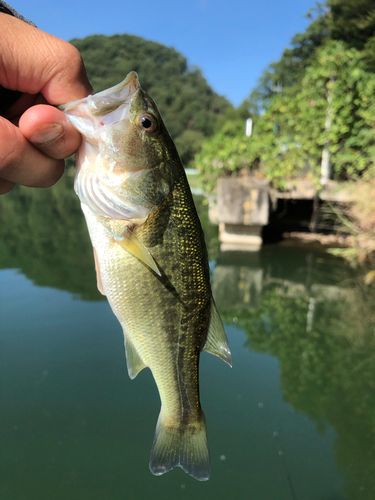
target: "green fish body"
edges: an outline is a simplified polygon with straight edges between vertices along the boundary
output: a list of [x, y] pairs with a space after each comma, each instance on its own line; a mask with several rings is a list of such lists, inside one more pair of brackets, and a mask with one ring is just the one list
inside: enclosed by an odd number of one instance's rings
[[161, 410], [157, 424], [150, 460], [150, 469], [153, 474], [160, 475], [178, 466], [199, 480], [208, 480], [210, 473], [205, 417], [199, 401], [199, 356], [203, 349], [222, 359], [231, 366], [231, 354], [224, 329], [212, 298], [207, 253], [203, 234], [182, 163], [154, 102], [141, 88], [136, 74], [132, 72], [116, 87], [62, 107], [67, 116], [83, 135], [82, 145], [76, 156], [77, 169], [75, 189], [80, 199], [93, 245], [99, 290], [106, 295], [114, 313], [123, 327], [128, 372], [132, 380], [145, 366], [150, 368], [157, 385], [161, 400]]

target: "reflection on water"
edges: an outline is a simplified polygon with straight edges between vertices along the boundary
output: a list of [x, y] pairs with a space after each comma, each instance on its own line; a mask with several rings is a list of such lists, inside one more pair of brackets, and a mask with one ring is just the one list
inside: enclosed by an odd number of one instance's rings
[[226, 326], [234, 357], [232, 372], [212, 356], [201, 355], [201, 393], [207, 419], [212, 461], [212, 477], [208, 483], [198, 483], [178, 469], [157, 479], [149, 473], [147, 464], [160, 402], [150, 373], [144, 371], [131, 383], [126, 372], [121, 329], [108, 305], [96, 289], [92, 252], [83, 218], [69, 178], [65, 178], [50, 190], [17, 189], [0, 199], [0, 500], [106, 500], [150, 498], [163, 499], [288, 499], [373, 500], [375, 496], [375, 325], [374, 293], [344, 262], [317, 250], [285, 245], [270, 246], [251, 254], [219, 254], [216, 228], [209, 226], [203, 198], [197, 200], [212, 261], [214, 296]]
[[37, 285], [42, 286], [49, 286], [79, 295], [82, 299], [93, 300], [103, 300], [102, 296], [96, 289], [96, 279], [92, 272], [93, 261], [93, 255], [87, 230], [78, 199], [73, 190], [73, 177], [64, 176], [53, 188], [43, 190], [17, 187], [8, 194], [0, 198], [0, 268], [17, 268]]
[[307, 415], [316, 422], [318, 432], [323, 432], [328, 424], [335, 429], [337, 436], [334, 448], [337, 468], [346, 479], [348, 486], [347, 499], [375, 499], [375, 323], [374, 292], [362, 287], [360, 281], [341, 263], [332, 258], [303, 250], [282, 247], [265, 249], [256, 256], [257, 262], [236, 262], [229, 258], [220, 259], [215, 270], [214, 292], [225, 324], [234, 324], [245, 332], [249, 349], [275, 356], [279, 360], [281, 388], [284, 400], [290, 403], [296, 411]]

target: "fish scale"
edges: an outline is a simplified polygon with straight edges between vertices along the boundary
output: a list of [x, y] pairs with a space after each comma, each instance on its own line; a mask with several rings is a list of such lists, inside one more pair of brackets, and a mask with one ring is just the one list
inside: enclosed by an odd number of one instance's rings
[[[205, 417], [199, 400], [199, 357], [202, 350], [208, 351], [231, 365], [231, 355], [224, 329], [213, 300], [210, 284], [208, 257], [201, 226], [181, 161], [154, 102], [141, 88], [136, 73], [130, 73], [124, 81], [116, 87], [62, 107], [67, 116], [84, 137], [76, 158], [77, 170], [75, 185], [87, 223], [94, 251], [99, 290], [106, 295], [113, 311], [123, 328], [129, 376], [133, 379], [145, 366], [150, 368], [159, 391], [161, 404], [150, 460], [150, 470], [157, 476], [178, 466], [199, 480], [208, 480], [210, 473], [210, 466]], [[98, 197], [96, 193], [106, 193]]]

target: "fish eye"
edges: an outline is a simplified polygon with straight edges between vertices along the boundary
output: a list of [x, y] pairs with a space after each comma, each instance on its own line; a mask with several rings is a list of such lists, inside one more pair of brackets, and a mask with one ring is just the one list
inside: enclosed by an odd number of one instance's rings
[[139, 116], [138, 121], [139, 126], [146, 132], [150, 134], [154, 133], [157, 129], [158, 127], [158, 123], [156, 119], [153, 115], [149, 114], [143, 114]]

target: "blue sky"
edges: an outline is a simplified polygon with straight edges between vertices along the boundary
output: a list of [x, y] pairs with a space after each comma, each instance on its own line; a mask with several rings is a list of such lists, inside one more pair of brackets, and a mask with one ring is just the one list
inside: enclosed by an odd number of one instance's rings
[[314, 5], [314, 0], [269, 0], [265, 1], [247, 0], [160, 0], [156, 1], [144, 0], [108, 0], [100, 2], [96, 0], [65, 0], [61, 1], [43, 0], [7, 0], [19, 12], [36, 23], [39, 28], [65, 40], [96, 34], [111, 35], [117, 33], [127, 33], [137, 35], [175, 48], [186, 56], [189, 63], [200, 67], [208, 82], [216, 92], [227, 97], [235, 105], [239, 105], [255, 86], [264, 68], [270, 63], [280, 57], [284, 48], [288, 46], [293, 35], [304, 30], [308, 24], [308, 20], [302, 16]]

